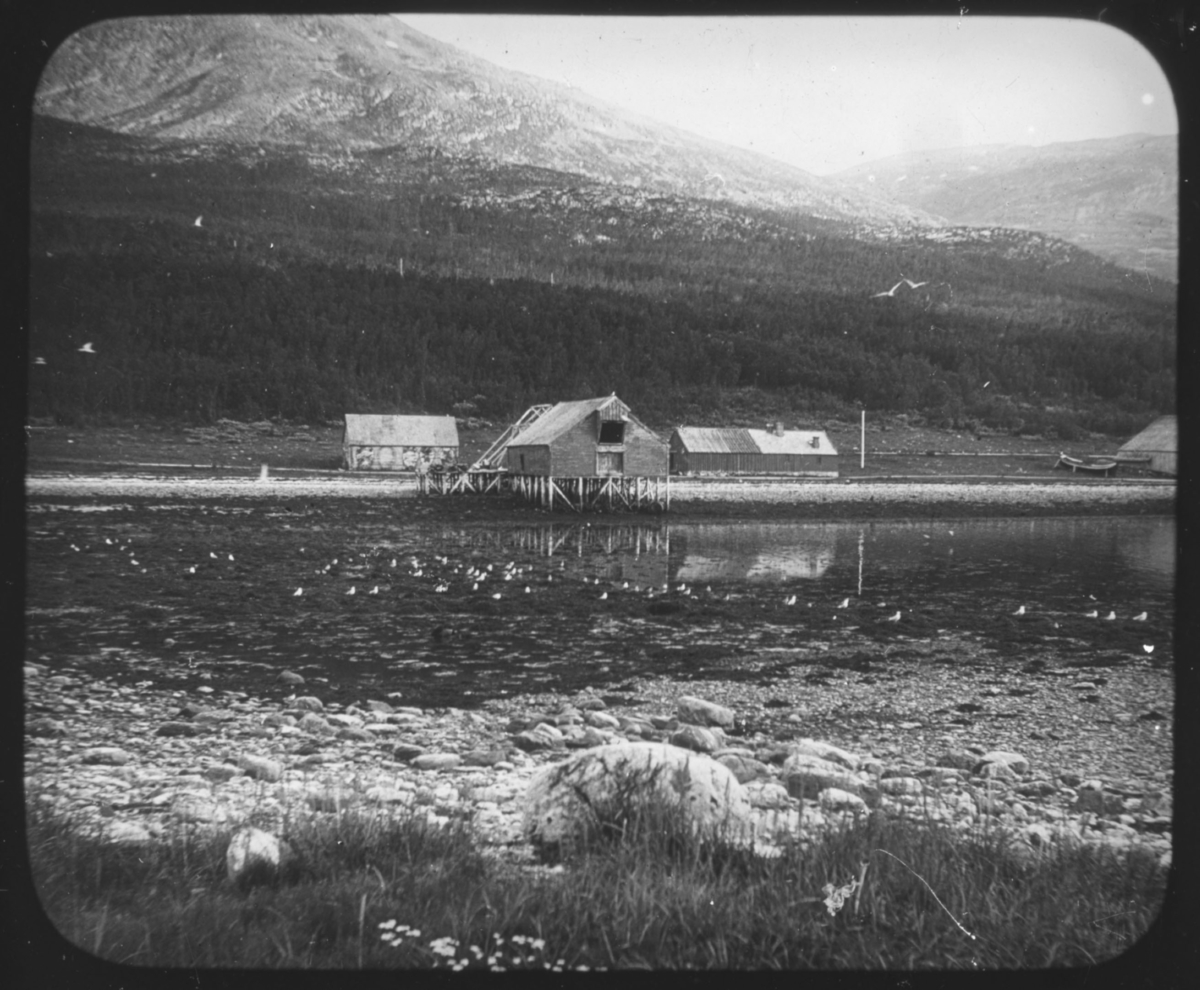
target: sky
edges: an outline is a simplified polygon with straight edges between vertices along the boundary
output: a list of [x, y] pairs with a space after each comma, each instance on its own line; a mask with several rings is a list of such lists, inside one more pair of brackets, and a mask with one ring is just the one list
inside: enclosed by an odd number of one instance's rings
[[1118, 29], [1090, 21], [1055, 18], [917, 17], [795, 17], [633, 18], [627, 17], [397, 14], [408, 26], [501, 66], [573, 86], [603, 100], [700, 135], [750, 149], [820, 175], [904, 152], [990, 144], [1037, 145], [1134, 133], [1173, 134], [1178, 130], [1174, 101], [1163, 71], [1138, 41]]

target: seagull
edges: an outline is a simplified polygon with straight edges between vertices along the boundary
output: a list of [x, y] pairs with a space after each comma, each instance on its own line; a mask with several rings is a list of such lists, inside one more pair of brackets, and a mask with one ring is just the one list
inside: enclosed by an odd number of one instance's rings
[[1099, 614], [1097, 610], [1093, 610], [1085, 615], [1090, 618], [1098, 618]]
[[1133, 618], [1133, 621], [1146, 621], [1148, 617], [1148, 613], [1144, 611]]
[[531, 593], [531, 589], [527, 584], [524, 589], [524, 593], [528, 594]]
[[605, 600], [609, 597], [607, 591], [606, 591], [601, 594], [600, 599], [601, 600]]
[[186, 573], [191, 574], [196, 574], [196, 565], [193, 565], [187, 569]]
[[82, 346], [78, 348], [78, 352], [91, 354], [95, 354], [96, 352], [93, 348], [92, 342], [85, 342]]
[[1024, 615], [1026, 610], [1024, 605], [1022, 605], [1012, 614], [1017, 616]]
[[851, 598], [847, 597], [837, 606], [840, 610], [848, 607], [850, 603], [850, 599]]
[[230, 553], [228, 556], [228, 560], [230, 561], [234, 561], [234, 555]]
[[1116, 619], [1115, 611], [1111, 611], [1108, 615], [1103, 618], [1110, 621]]
[[196, 227], [202, 227], [202, 215], [196, 217], [193, 225]]
[[372, 595], [377, 595], [379, 592], [379, 585], [375, 585], [368, 593]]
[[349, 590], [344, 594], [351, 595], [356, 594], [356, 586], [351, 586]]
[[303, 591], [302, 587], [298, 587], [294, 593], [293, 592], [293, 597], [298, 597], [302, 595]]
[[1154, 651], [1154, 645], [1150, 644], [1143, 644], [1143, 649], [1148, 655]]
[[497, 592], [492, 595], [492, 598], [496, 600], [500, 600], [502, 596], [501, 593]]
[[900, 622], [902, 612], [898, 610], [894, 615], [887, 618], [883, 621], [896, 622]]
[[35, 365], [46, 365], [47, 363], [44, 357], [39, 356], [35, 358], [35, 362], [34, 360]]
[[217, 554], [216, 556], [215, 552], [210, 551], [210, 558], [215, 559], [217, 559]]
[[797, 598], [794, 594], [785, 600], [784, 604], [790, 606], [796, 604]]
[[927, 281], [915, 282], [907, 278], [903, 278], [893, 286], [890, 290], [873, 294], [872, 298], [886, 296], [891, 298], [902, 284], [906, 284], [913, 290], [929, 283]]

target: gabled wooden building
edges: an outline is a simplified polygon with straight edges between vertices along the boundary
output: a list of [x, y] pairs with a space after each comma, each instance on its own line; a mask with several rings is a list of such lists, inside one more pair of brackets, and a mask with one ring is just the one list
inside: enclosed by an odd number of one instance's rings
[[607, 397], [557, 403], [509, 442], [506, 449], [505, 466], [510, 474], [559, 478], [666, 477], [669, 467], [669, 446], [632, 414], [628, 406], [613, 394]]
[[1167, 415], [1159, 418], [1118, 449], [1117, 462], [1143, 463], [1156, 473], [1177, 475], [1178, 439], [1177, 416]]
[[343, 441], [343, 462], [347, 470], [424, 470], [435, 465], [445, 468], [457, 464], [459, 455], [459, 438], [454, 417], [357, 414], [346, 414]]
[[838, 453], [824, 431], [806, 430], [784, 430], [781, 424], [773, 424], [767, 429], [686, 427], [682, 426], [673, 431], [670, 441], [671, 471], [677, 474], [717, 474], [788, 475], [804, 477], [838, 477]]

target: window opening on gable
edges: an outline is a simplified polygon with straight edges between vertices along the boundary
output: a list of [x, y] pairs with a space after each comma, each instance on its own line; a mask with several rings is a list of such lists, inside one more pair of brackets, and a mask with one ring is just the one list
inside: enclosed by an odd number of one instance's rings
[[604, 421], [600, 422], [599, 444], [612, 444], [616, 445], [623, 444], [625, 439], [625, 423], [621, 421]]

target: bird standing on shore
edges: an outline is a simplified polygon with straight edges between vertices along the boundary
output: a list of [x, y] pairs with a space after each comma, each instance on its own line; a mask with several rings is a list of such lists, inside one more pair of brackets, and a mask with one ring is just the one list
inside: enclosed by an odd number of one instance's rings
[[901, 618], [902, 613], [898, 610], [894, 615], [887, 618], [883, 621], [894, 622], [899, 622]]
[[1148, 617], [1148, 613], [1144, 611], [1136, 616], [1134, 616], [1132, 621], [1147, 621]]

